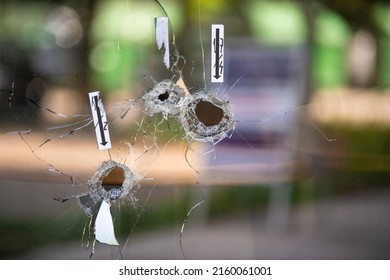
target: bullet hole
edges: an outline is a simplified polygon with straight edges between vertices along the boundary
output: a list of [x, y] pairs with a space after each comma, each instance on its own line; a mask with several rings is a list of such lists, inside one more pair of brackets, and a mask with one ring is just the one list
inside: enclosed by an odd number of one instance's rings
[[164, 101], [168, 99], [169, 97], [169, 92], [168, 91], [164, 93], [159, 95], [158, 98], [160, 101]]
[[200, 100], [196, 105], [195, 112], [196, 116], [200, 122], [202, 122], [206, 127], [217, 125], [222, 121], [224, 114], [224, 110], [219, 107], [208, 101]]
[[215, 92], [209, 91], [208, 92], [200, 91], [190, 96], [188, 95], [181, 106], [180, 119], [183, 128], [186, 134], [186, 138], [190, 141], [210, 142], [215, 144], [227, 137], [229, 137], [234, 129], [235, 123], [231, 109], [228, 102], [216, 96]]
[[133, 205], [136, 205], [137, 200], [134, 194], [135, 190], [139, 188], [139, 183], [142, 178], [137, 172], [131, 170], [125, 165], [112, 160], [108, 160], [103, 162], [101, 166], [96, 171], [89, 181], [88, 184], [89, 189], [88, 193], [77, 195], [78, 200], [81, 207], [88, 216], [95, 217], [103, 200], [105, 200], [113, 203], [121, 200], [125, 202], [129, 202]]
[[122, 186], [124, 179], [125, 179], [123, 170], [121, 168], [117, 167], [116, 167], [110, 171], [103, 179], [102, 177], [102, 185], [103, 187], [107, 192], [111, 190], [112, 189], [120, 189]]
[[150, 116], [161, 113], [166, 120], [169, 116], [177, 116], [180, 110], [179, 105], [181, 101], [185, 96], [185, 91], [180, 87], [174, 83], [170, 80], [163, 80], [155, 85], [153, 89], [145, 94], [142, 98], [143, 104], [143, 109], [144, 113]]

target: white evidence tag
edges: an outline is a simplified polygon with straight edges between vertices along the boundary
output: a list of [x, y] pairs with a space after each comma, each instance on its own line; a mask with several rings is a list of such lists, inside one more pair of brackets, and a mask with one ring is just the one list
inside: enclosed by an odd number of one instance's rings
[[95, 132], [97, 140], [99, 150], [107, 149], [111, 149], [111, 143], [110, 136], [108, 128], [108, 124], [106, 115], [103, 104], [99, 96], [99, 92], [98, 91], [94, 92], [90, 92], [89, 95], [90, 104], [93, 117]]

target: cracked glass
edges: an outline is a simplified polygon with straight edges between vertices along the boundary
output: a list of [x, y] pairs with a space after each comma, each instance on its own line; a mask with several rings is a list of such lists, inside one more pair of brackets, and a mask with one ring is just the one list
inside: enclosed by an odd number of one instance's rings
[[[388, 31], [383, 23], [388, 6], [383, 2], [353, 1], [359, 9], [354, 11], [336, 1], [259, 1], [153, 0], [69, 1], [3, 1], [0, 5], [0, 189], [0, 259], [369, 259], [388, 258], [389, 229], [388, 152], [387, 80], [386, 71]], [[360, 10], [370, 10], [372, 17], [361, 17]]]

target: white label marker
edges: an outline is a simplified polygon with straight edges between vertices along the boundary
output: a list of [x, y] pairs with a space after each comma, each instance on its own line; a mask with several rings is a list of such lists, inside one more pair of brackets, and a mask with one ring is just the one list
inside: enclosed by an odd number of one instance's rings
[[163, 60], [166, 67], [168, 69], [170, 68], [169, 51], [169, 28], [168, 24], [169, 22], [168, 17], [159, 17], [155, 19], [156, 43], [159, 50], [163, 51]]
[[211, 83], [222, 83], [224, 80], [224, 24], [212, 24], [211, 29], [212, 29], [211, 36]]
[[101, 99], [99, 97], [99, 92], [97, 91], [95, 92], [90, 92], [89, 97], [94, 124], [96, 137], [97, 137], [97, 141], [99, 150], [107, 149], [111, 149], [111, 143], [106, 115]]

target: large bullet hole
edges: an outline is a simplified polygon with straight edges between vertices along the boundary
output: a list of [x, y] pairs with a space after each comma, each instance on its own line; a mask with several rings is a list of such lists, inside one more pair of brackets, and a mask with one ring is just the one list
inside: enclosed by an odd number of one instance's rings
[[224, 115], [224, 111], [219, 107], [208, 101], [200, 100], [197, 104], [195, 110], [196, 115], [199, 121], [203, 123], [204, 125], [209, 127], [210, 126], [218, 125], [222, 120]]
[[163, 102], [164, 101], [168, 99], [169, 97], [169, 92], [167, 91], [164, 93], [159, 95], [158, 98], [159, 100]]
[[229, 102], [226, 101], [217, 97], [213, 91], [200, 91], [185, 98], [180, 110], [180, 120], [184, 130], [187, 139], [191, 141], [210, 142], [214, 144], [231, 135], [231, 131], [234, 130], [235, 122], [233, 118], [233, 114], [230, 107]]
[[106, 175], [108, 176], [103, 177], [102, 182], [102, 187], [107, 191], [109, 191], [113, 189], [120, 189], [122, 186], [125, 179], [124, 173], [123, 169], [119, 167], [115, 167]]

